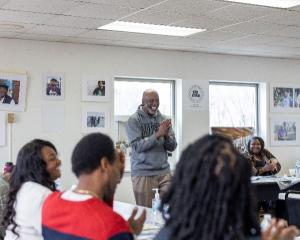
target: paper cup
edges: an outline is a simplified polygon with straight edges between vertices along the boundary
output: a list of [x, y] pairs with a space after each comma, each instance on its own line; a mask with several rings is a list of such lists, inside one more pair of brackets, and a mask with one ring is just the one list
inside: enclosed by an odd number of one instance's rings
[[295, 176], [296, 174], [296, 169], [289, 169], [289, 172], [290, 176]]

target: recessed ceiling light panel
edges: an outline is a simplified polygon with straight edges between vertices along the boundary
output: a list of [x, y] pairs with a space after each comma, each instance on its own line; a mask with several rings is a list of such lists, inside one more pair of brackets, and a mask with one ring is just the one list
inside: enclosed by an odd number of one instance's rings
[[98, 29], [103, 30], [121, 31], [128, 32], [140, 33], [151, 34], [161, 35], [174, 36], [188, 36], [197, 33], [202, 32], [207, 30], [205, 29], [199, 29], [193, 28], [179, 27], [160, 25], [137, 23], [120, 21], [116, 21], [111, 23], [98, 28]]
[[300, 0], [226, 0], [224, 1], [232, 2], [243, 3], [257, 5], [270, 7], [281, 8], [290, 8], [295, 6], [300, 5]]

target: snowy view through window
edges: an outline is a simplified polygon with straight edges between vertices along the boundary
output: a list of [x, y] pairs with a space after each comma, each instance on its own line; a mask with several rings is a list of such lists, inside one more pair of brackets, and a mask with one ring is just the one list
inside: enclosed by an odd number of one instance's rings
[[159, 109], [161, 113], [172, 118], [173, 114], [173, 86], [171, 81], [161, 82], [139, 81], [126, 81], [120, 80], [122, 81], [115, 80], [114, 85], [114, 95], [115, 93], [114, 109], [115, 115], [120, 116], [130, 116], [135, 112], [142, 101], [142, 94], [144, 90], [149, 89], [154, 89], [159, 93], [160, 104]]
[[255, 84], [251, 85], [247, 84], [243, 84], [237, 85], [225, 83], [224, 84], [216, 83], [210, 83], [209, 90], [209, 100], [210, 122], [210, 127], [252, 127], [257, 131], [257, 87]]

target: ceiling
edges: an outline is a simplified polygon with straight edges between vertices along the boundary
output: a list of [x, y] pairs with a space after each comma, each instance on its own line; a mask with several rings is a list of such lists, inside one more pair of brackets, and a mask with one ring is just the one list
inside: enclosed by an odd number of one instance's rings
[[[220, 0], [96, 0], [0, 0], [0, 38], [26, 39], [46, 41], [98, 44], [160, 49], [178, 50], [217, 53], [286, 58], [300, 59], [300, 6], [295, 7], [288, 10], [227, 2]], [[178, 37], [96, 30], [96, 28], [116, 20], [167, 25], [208, 29], [207, 31], [186, 37]]]

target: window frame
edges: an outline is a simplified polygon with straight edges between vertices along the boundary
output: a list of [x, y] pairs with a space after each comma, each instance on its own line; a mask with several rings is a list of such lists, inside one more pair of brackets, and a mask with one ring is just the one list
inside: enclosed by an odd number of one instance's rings
[[[171, 87], [172, 96], [171, 101], [172, 104], [171, 109], [171, 115], [173, 119], [174, 123], [174, 125], [176, 125], [175, 120], [176, 122], [176, 109], [175, 104], [176, 106], [175, 98], [175, 94], [176, 94], [175, 90], [176, 80], [159, 78], [148, 78], [130, 77], [114, 77], [114, 85], [116, 81], [129, 82], [136, 82], [161, 83], [170, 83]], [[115, 109], [114, 112], [114, 117], [119, 116], [121, 115], [115, 115]], [[134, 113], [132, 113], [127, 116], [130, 116]], [[114, 99], [115, 101], [115, 97], [114, 95]]]
[[[176, 101], [176, 79], [166, 78], [155, 78], [133, 77], [129, 77], [115, 76], [113, 79], [113, 85], [115, 90], [115, 82], [117, 81], [130, 82], [137, 82], [158, 83], [170, 83], [172, 96], [171, 97], [171, 116], [173, 123], [174, 123], [172, 127], [175, 134], [176, 140], [178, 135], [177, 132], [177, 122]], [[126, 122], [130, 116], [135, 113], [129, 113], [129, 115], [117, 115], [115, 114], [115, 110], [114, 108], [113, 114], [114, 120], [114, 124], [118, 126], [118, 122]], [[172, 157], [169, 157], [169, 161], [172, 171], [176, 163], [176, 158], [178, 154], [178, 150], [172, 152]], [[118, 128], [114, 130], [117, 131], [117, 135], [115, 135], [115, 138], [116, 142], [120, 141], [119, 136], [119, 126], [116, 127]], [[125, 168], [125, 172], [129, 172], [131, 171], [130, 164], [126, 163], [130, 166]], [[114, 103], [116, 97], [114, 93]], [[126, 159], [126, 162], [130, 160]], [[140, 101], [142, 100], [141, 98]]]
[[[254, 87], [255, 89], [255, 101], [256, 113], [256, 117], [255, 119], [256, 123], [255, 134], [258, 135], [259, 135], [260, 131], [260, 125], [259, 121], [260, 117], [259, 92], [259, 83], [251, 82], [239, 82], [221, 81], [217, 81], [213, 80], [215, 81], [209, 81], [209, 87], [210, 85], [214, 85], [233, 86], [243, 86]], [[209, 122], [209, 127], [211, 130], [211, 127], [223, 127], [221, 126], [211, 126], [210, 121]], [[210, 116], [210, 110], [209, 112], [209, 118]], [[210, 109], [210, 104], [209, 107]]]

